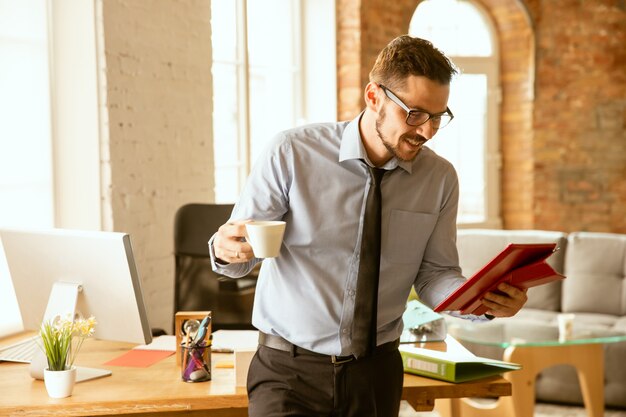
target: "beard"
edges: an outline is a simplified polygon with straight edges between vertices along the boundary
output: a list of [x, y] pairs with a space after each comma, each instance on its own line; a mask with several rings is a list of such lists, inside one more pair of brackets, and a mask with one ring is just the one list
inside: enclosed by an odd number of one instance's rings
[[[380, 112], [375, 124], [375, 126], [378, 137], [389, 153], [399, 160], [405, 162], [412, 162], [417, 156], [421, 150], [421, 148], [427, 140], [422, 136], [418, 134], [411, 135], [407, 134], [404, 134], [400, 136], [396, 144], [392, 144], [382, 132], [382, 127], [385, 121], [386, 113], [384, 107], [383, 107]], [[413, 148], [418, 148], [410, 152], [401, 151], [400, 146], [403, 142], [407, 143]]]

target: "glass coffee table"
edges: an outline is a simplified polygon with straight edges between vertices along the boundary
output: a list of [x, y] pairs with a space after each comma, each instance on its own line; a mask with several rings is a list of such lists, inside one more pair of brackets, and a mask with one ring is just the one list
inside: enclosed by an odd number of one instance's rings
[[604, 413], [604, 344], [626, 341], [626, 333], [588, 324], [574, 323], [568, 336], [559, 338], [559, 330], [557, 325], [542, 321], [513, 319], [499, 319], [489, 322], [476, 323], [453, 319], [448, 322], [448, 332], [479, 356], [494, 357], [504, 349], [503, 360], [520, 364], [523, 369], [507, 373], [503, 376], [512, 383], [513, 394], [509, 397], [504, 397], [488, 404], [480, 404], [471, 400], [459, 399], [454, 400], [437, 408], [442, 417], [469, 417], [478, 416], [485, 417], [494, 416], [533, 417], [535, 401], [535, 381], [537, 376], [543, 369], [556, 365], [571, 365], [576, 369], [586, 410], [589, 417], [602, 417]]

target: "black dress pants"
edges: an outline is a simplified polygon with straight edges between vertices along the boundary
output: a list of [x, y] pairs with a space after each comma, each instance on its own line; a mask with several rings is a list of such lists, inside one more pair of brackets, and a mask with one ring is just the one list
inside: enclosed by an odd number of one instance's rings
[[249, 416], [254, 417], [314, 417], [394, 417], [398, 416], [403, 384], [403, 368], [401, 356], [398, 350], [389, 351], [369, 357], [340, 364], [333, 364], [328, 356], [295, 353], [274, 349], [261, 345], [252, 360], [248, 374]]

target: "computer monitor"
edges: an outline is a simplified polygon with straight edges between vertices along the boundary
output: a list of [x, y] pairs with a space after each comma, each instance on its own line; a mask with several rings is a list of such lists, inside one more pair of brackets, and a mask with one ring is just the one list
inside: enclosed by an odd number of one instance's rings
[[38, 330], [44, 317], [64, 316], [75, 311], [85, 317], [94, 316], [97, 322], [94, 338], [143, 344], [151, 343], [152, 338], [143, 298], [141, 284], [134, 259], [130, 237], [125, 233], [55, 229], [41, 230], [20, 230], [0, 229], [0, 235], [23, 323], [24, 330]]

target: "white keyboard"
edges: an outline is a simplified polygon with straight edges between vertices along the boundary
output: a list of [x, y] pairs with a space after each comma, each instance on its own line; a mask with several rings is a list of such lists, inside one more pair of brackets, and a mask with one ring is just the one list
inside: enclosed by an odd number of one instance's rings
[[30, 363], [36, 351], [40, 349], [37, 342], [41, 343], [41, 340], [39, 336], [35, 336], [14, 344], [0, 348], [0, 361]]

